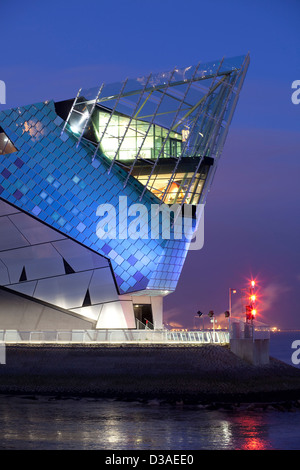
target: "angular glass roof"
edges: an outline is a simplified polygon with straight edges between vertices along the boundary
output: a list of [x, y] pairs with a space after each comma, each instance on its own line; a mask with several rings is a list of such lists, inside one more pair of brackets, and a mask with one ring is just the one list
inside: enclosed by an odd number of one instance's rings
[[238, 97], [249, 63], [249, 55], [227, 59], [223, 59], [211, 62], [183, 68], [176, 67], [170, 71], [152, 74], [111, 84], [102, 83], [98, 88], [80, 89], [74, 101], [64, 128], [76, 135], [79, 145], [82, 138], [86, 137], [86, 132], [90, 125], [95, 123], [98, 109], [107, 111], [108, 115], [104, 125], [98, 127], [98, 135], [93, 159], [104, 153], [101, 146], [106, 137], [111, 137], [114, 132], [114, 117], [122, 115], [128, 118], [126, 124], [119, 128], [114, 140], [115, 144], [110, 146], [109, 158], [111, 162], [109, 171], [116, 162], [120, 163], [120, 154], [128, 142], [133, 123], [142, 122], [146, 125], [143, 132], [143, 137], [131, 158], [126, 184], [132, 173], [136, 162], [143, 157], [148, 136], [153, 134], [153, 126], [159, 126], [167, 131], [158, 152], [154, 151], [149, 158], [153, 166], [141, 198], [146, 190], [157, 165], [175, 132], [180, 142], [180, 152], [174, 155], [174, 168], [170, 175], [170, 185], [174, 181], [180, 159], [187, 157], [199, 157], [199, 163], [195, 169], [195, 178], [204, 157], [211, 157], [217, 160], [221, 152]]

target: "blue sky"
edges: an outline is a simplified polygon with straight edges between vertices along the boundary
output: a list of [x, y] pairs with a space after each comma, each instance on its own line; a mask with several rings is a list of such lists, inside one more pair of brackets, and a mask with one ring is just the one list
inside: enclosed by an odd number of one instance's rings
[[1, 0], [1, 45], [0, 78], [7, 83], [7, 103], [1, 109], [49, 99], [57, 100], [74, 97], [79, 87], [96, 86], [104, 81], [118, 81], [129, 77], [220, 58], [240, 55], [250, 52], [250, 65], [211, 192], [208, 198], [205, 215], [205, 244], [202, 250], [189, 254], [176, 292], [165, 299], [166, 319], [187, 327], [193, 326], [194, 314], [198, 309], [220, 313], [228, 308], [228, 287], [243, 287], [251, 275], [259, 277], [261, 289], [261, 320], [285, 328], [300, 328], [300, 278], [299, 221], [300, 191], [299, 187], [300, 167], [300, 106], [291, 103], [291, 83], [300, 77], [300, 2], [296, 0], [226, 0], [205, 1], [199, 0], [153, 0], [149, 2], [134, 0], [105, 2], [100, 0], [35, 1]]

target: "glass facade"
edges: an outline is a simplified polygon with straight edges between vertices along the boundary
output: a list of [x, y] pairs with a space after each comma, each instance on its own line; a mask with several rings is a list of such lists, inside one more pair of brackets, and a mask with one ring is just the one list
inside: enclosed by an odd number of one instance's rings
[[[148, 183], [148, 189], [160, 200], [167, 189], [167, 195], [165, 199], [165, 203], [170, 205], [175, 204], [181, 204], [184, 198], [186, 203], [196, 205], [199, 201], [207, 176], [213, 164], [213, 159], [206, 158], [202, 161], [194, 179], [195, 170], [200, 162], [198, 157], [187, 159], [182, 159], [178, 167], [175, 179], [169, 184], [172, 172], [172, 159], [166, 157], [160, 161], [152, 175]], [[146, 162], [139, 162], [134, 168], [132, 175], [145, 186], [147, 182], [152, 168], [150, 163]]]
[[168, 138], [168, 130], [156, 125], [149, 125], [149, 123], [134, 119], [130, 120], [130, 118], [123, 115], [114, 114], [113, 116], [107, 111], [97, 111], [97, 118], [94, 111], [93, 120], [93, 124], [95, 132], [100, 140], [102, 136], [101, 150], [106, 156], [112, 159], [114, 157], [119, 145], [120, 140], [124, 139], [117, 156], [117, 160], [127, 160], [134, 159], [140, 149], [140, 158], [147, 159], [153, 159], [157, 157], [163, 146], [164, 139], [168, 139], [161, 153], [161, 157], [179, 157], [181, 152], [182, 137], [173, 131]]

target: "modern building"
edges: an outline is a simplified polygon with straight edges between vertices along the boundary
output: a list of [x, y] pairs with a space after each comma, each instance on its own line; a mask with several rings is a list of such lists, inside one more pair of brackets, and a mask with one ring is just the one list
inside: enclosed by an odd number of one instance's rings
[[[186, 235], [178, 237], [172, 231], [178, 219], [182, 225], [187, 218], [196, 224], [195, 212], [186, 209], [204, 204], [213, 179], [249, 63], [248, 56], [217, 61], [127, 80], [116, 84], [102, 84], [96, 89], [80, 90], [75, 98], [59, 102], [47, 101], [0, 112], [0, 329], [30, 330], [123, 329], [144, 328], [146, 324], [153, 329], [163, 329], [163, 297], [175, 290], [191, 241]], [[179, 211], [171, 212], [170, 237], [162, 236], [163, 221], [159, 214], [171, 206]], [[136, 222], [137, 208], [145, 208], [146, 222], [135, 229], [135, 237], [128, 234], [128, 224]], [[149, 235], [149, 225], [154, 219], [152, 207], [157, 209], [156, 232]]]

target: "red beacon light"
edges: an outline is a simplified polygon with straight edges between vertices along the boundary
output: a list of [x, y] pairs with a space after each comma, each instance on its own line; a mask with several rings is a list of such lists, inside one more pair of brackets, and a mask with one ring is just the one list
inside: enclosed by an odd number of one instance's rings
[[257, 310], [256, 309], [251, 307], [252, 306], [246, 306], [246, 319], [249, 321], [254, 320], [256, 316], [257, 312]]

